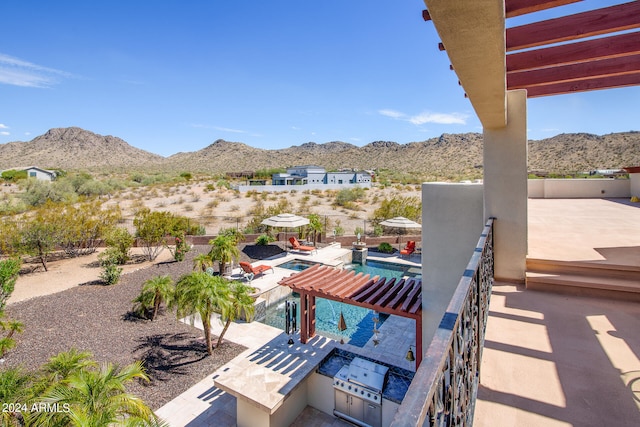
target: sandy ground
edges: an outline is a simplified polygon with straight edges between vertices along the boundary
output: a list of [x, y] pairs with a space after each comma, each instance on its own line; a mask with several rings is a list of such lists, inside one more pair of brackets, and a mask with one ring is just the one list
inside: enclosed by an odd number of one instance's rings
[[[16, 283], [14, 291], [8, 300], [8, 304], [26, 300], [39, 296], [52, 294], [83, 284], [94, 282], [100, 280], [101, 269], [98, 263], [98, 254], [105, 249], [103, 247], [91, 255], [48, 262], [48, 271], [44, 271], [41, 266], [36, 272], [20, 275]], [[133, 263], [122, 266], [124, 274], [146, 268], [152, 265], [172, 259], [170, 251], [164, 249], [154, 262], [144, 261], [146, 262]], [[141, 254], [141, 249], [133, 248], [130, 254], [135, 255]]]

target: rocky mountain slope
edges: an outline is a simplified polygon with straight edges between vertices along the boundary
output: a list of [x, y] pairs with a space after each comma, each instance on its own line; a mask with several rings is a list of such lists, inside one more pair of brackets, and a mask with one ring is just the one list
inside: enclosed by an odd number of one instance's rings
[[[347, 168], [370, 169], [382, 168], [400, 171], [426, 173], [438, 176], [480, 175], [482, 167], [482, 135], [477, 133], [446, 134], [420, 142], [404, 144], [388, 141], [376, 141], [361, 147], [342, 142], [331, 142], [319, 144], [313, 142], [278, 150], [266, 150], [251, 147], [243, 143], [218, 140], [199, 151], [178, 153], [167, 158], [135, 148], [118, 137], [100, 135], [75, 127], [52, 130], [28, 142], [13, 142], [0, 145], [0, 170], [17, 166], [37, 165], [44, 168], [122, 170], [155, 170], [218, 173], [269, 168], [280, 168], [294, 165], [317, 164], [329, 169]], [[561, 134], [548, 139], [529, 142], [529, 170], [563, 173], [596, 169], [611, 169], [640, 164], [640, 132], [624, 132], [601, 136], [589, 134]]]
[[28, 142], [11, 142], [4, 144], [0, 144], [0, 169], [33, 165], [50, 169], [61, 169], [65, 170], [74, 169], [105, 168], [109, 169], [135, 167], [146, 165], [158, 165], [164, 161], [163, 157], [134, 147], [123, 140], [113, 136], [103, 136], [75, 127], [68, 128], [54, 128]]

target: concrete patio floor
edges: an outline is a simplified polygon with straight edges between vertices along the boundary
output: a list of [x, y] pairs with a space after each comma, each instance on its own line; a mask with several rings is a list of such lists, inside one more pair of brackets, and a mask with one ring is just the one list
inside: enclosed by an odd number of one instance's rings
[[[640, 426], [640, 303], [530, 291], [518, 284], [496, 283], [493, 290], [481, 371], [481, 381], [475, 415], [474, 426]], [[529, 257], [570, 261], [588, 261], [625, 265], [640, 265], [640, 205], [617, 199], [565, 199], [551, 200], [529, 199]]]

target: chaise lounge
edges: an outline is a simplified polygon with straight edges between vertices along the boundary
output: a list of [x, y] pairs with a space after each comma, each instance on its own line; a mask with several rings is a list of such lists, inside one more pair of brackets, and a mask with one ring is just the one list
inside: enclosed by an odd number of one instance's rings
[[248, 274], [253, 274], [254, 278], [255, 277], [269, 270], [270, 270], [274, 273], [273, 267], [266, 265], [258, 265], [254, 267], [250, 263], [243, 261], [239, 263], [239, 264], [243, 271]]
[[414, 241], [408, 241], [407, 244], [404, 249], [401, 250], [400, 253], [401, 256], [409, 256], [415, 252], [416, 248], [416, 242]]
[[308, 252], [310, 253], [314, 251], [317, 253], [317, 249], [315, 247], [311, 246], [305, 246], [300, 244], [300, 243], [295, 236], [293, 236], [289, 238], [289, 240], [292, 245], [293, 250], [301, 251], [304, 252]]

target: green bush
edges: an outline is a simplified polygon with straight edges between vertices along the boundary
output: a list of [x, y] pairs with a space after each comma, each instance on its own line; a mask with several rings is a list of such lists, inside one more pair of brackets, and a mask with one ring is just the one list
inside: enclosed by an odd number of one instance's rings
[[111, 260], [103, 261], [102, 266], [103, 270], [100, 275], [100, 278], [104, 281], [106, 285], [112, 285], [118, 283], [120, 277], [122, 273], [123, 269], [116, 264]]
[[391, 244], [387, 242], [383, 242], [379, 244], [378, 248], [377, 248], [379, 252], [388, 253], [392, 253], [394, 250]]
[[263, 235], [258, 236], [256, 240], [256, 244], [259, 245], [267, 245], [271, 242], [275, 241], [275, 238], [265, 234], [261, 234]]

